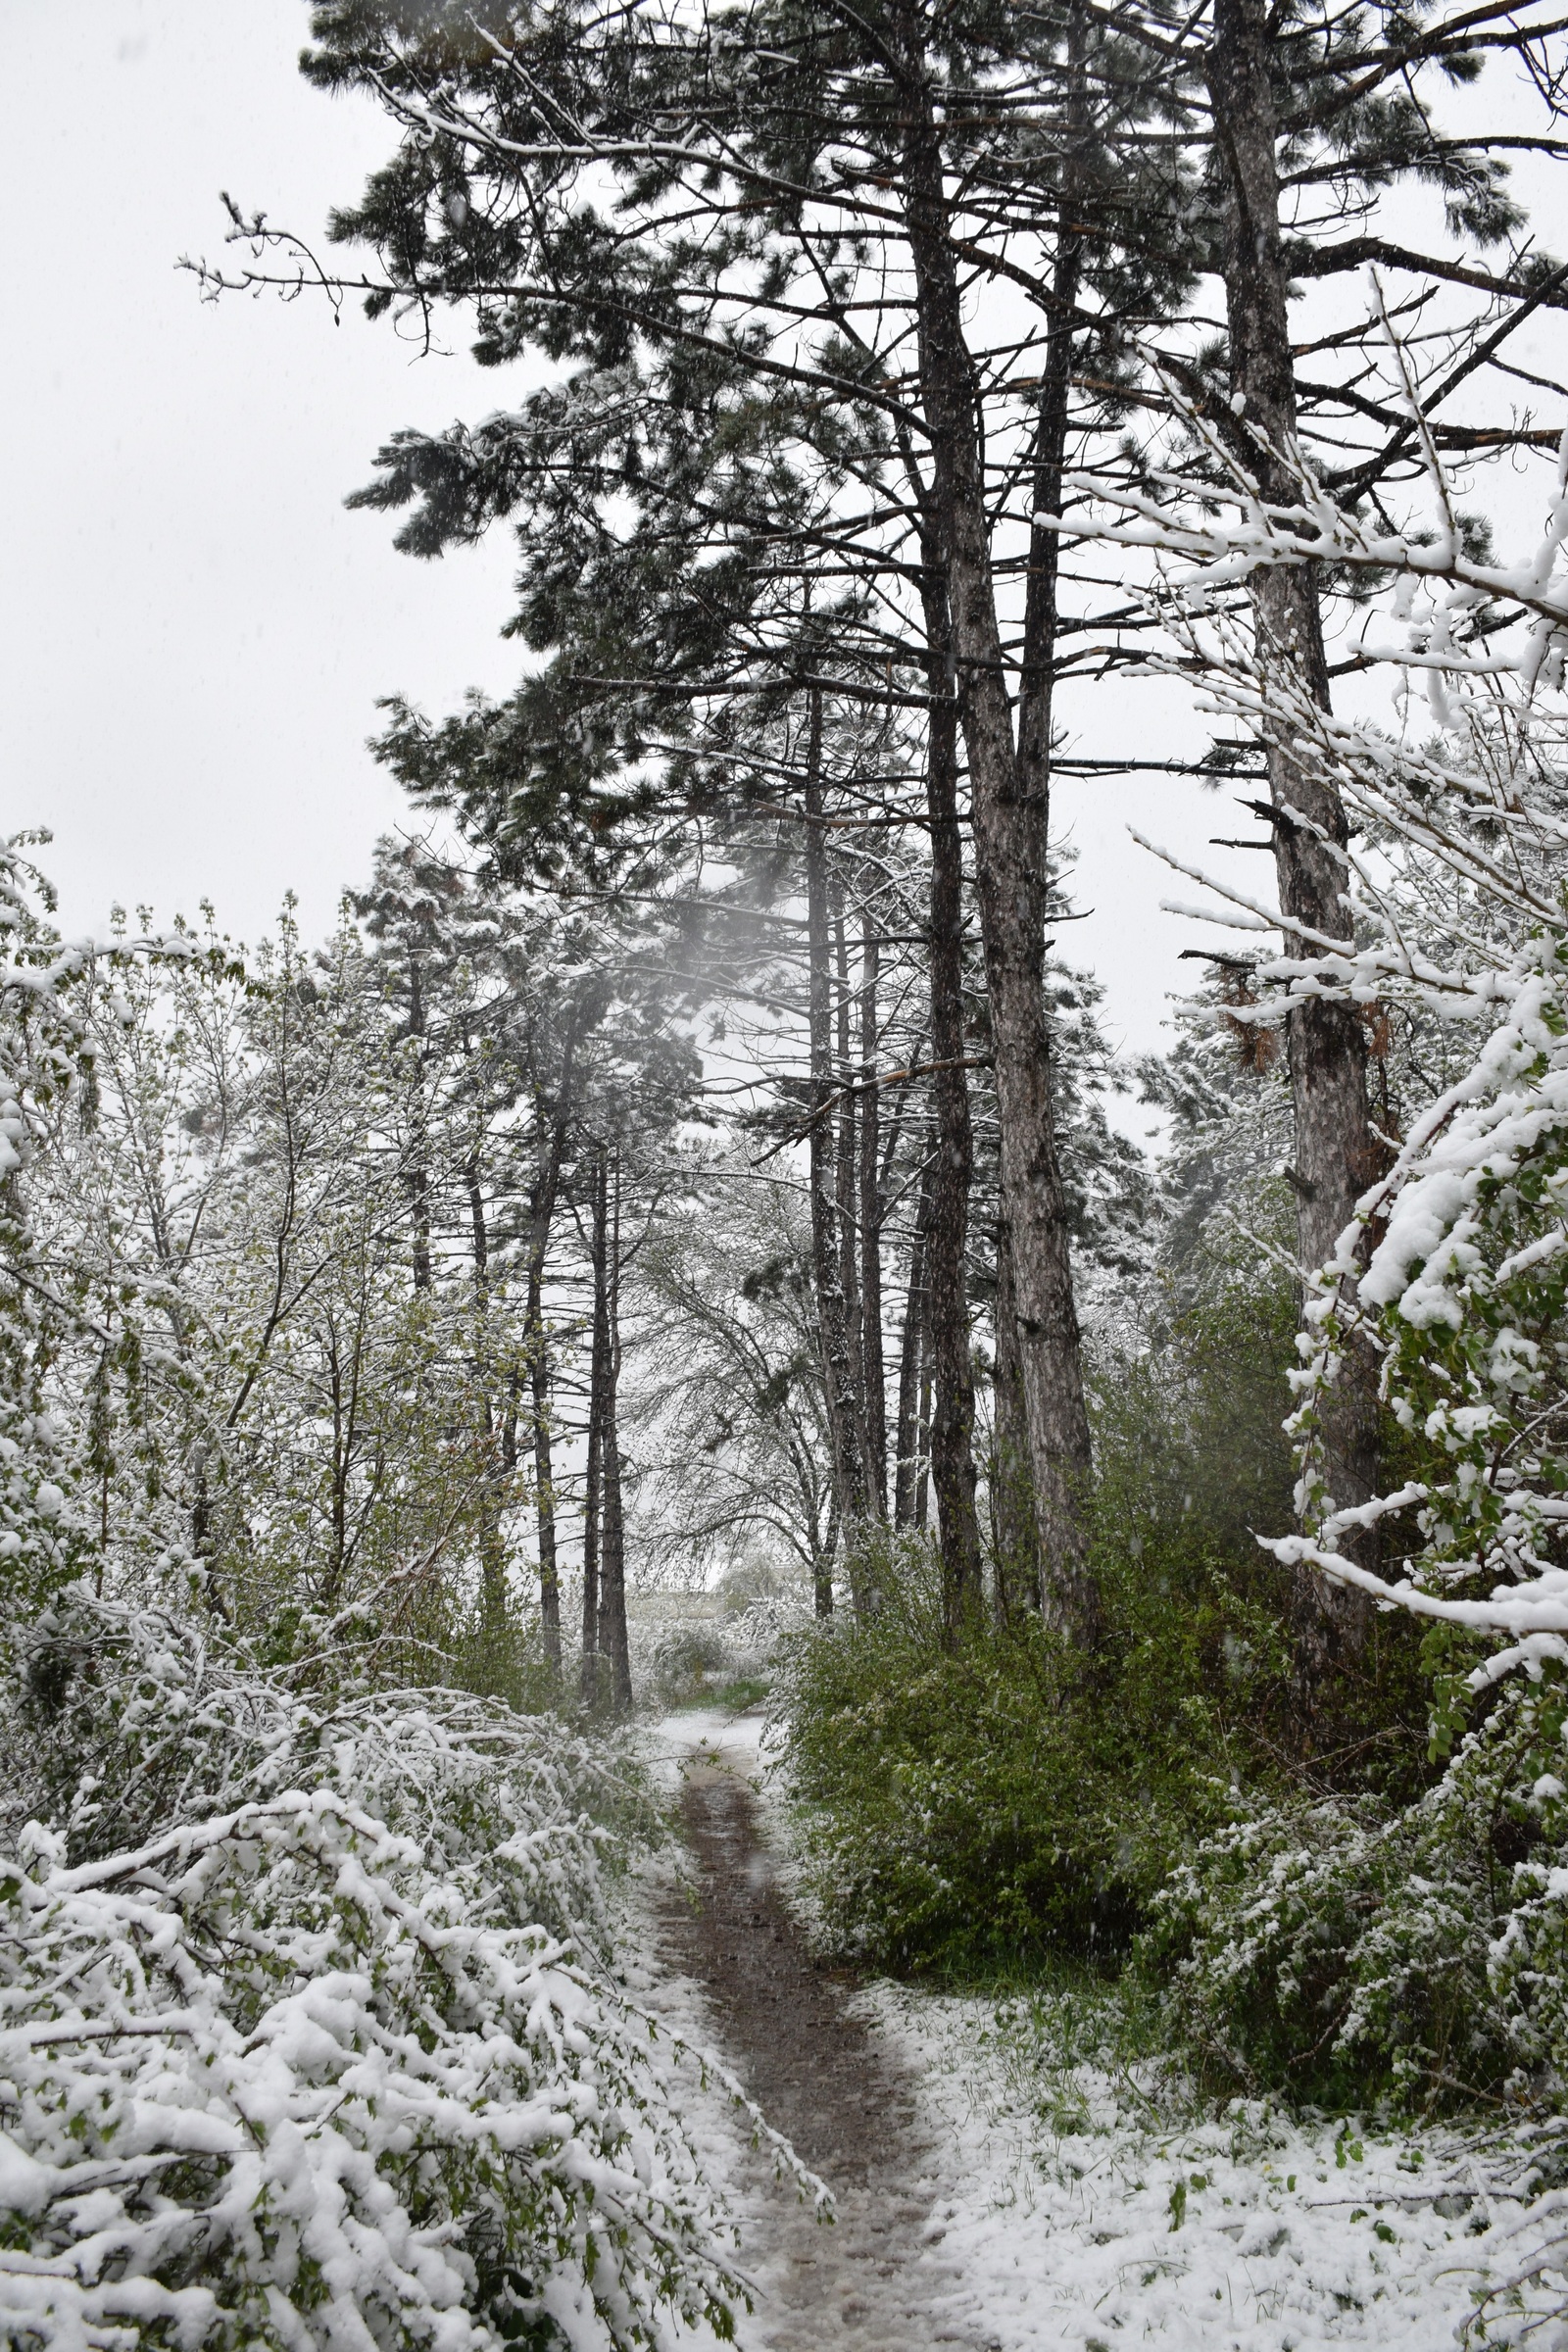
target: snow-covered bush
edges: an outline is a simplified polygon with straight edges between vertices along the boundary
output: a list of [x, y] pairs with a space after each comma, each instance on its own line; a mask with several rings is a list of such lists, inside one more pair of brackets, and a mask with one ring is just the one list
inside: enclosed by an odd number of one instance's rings
[[649, 1662], [654, 1692], [666, 1705], [685, 1703], [728, 1677], [732, 1666], [731, 1648], [722, 1622], [704, 1618], [678, 1621], [662, 1629], [653, 1642]]
[[49, 887], [23, 856], [28, 835], [0, 842], [0, 1257], [8, 1277], [0, 1312], [0, 1609], [25, 1606], [62, 1575], [74, 1544], [69, 1471], [58, 1415], [49, 1406], [48, 1376], [75, 1315], [74, 1303], [61, 1293], [58, 1268], [39, 1253], [25, 1179], [62, 1107], [75, 1090], [88, 1058], [86, 1035], [71, 995], [92, 958], [89, 949], [63, 943], [45, 918], [53, 901]]
[[345, 1788], [393, 1829], [420, 1838], [438, 1835], [451, 1862], [484, 1862], [500, 1839], [512, 1840], [512, 1867], [529, 1873], [521, 1916], [566, 1938], [599, 1940], [601, 1859], [613, 1843], [608, 1822], [647, 1835], [656, 1820], [624, 1754], [604, 1740], [586, 1740], [553, 1717], [523, 1718], [499, 1703], [444, 1687], [408, 1691], [365, 1687], [364, 1656], [340, 1639], [326, 1655], [265, 1673], [241, 1645], [190, 1614], [103, 1600], [81, 1584], [67, 1588], [21, 1638], [7, 1711], [16, 1735], [0, 1764], [0, 1831], [14, 1845], [28, 1818], [44, 1819], [64, 1833], [72, 1865], [137, 1846], [167, 1829], [298, 1788]]
[[[662, 2306], [729, 2331], [739, 2282], [666, 2080], [683, 2053], [597, 1969], [606, 1792], [629, 1801], [615, 1754], [461, 1692], [310, 1694], [198, 1640], [176, 1618], [109, 1609], [78, 1588], [65, 1593], [22, 1651], [21, 1723], [8, 1760], [0, 1977], [0, 2332], [41, 2346], [356, 2346], [630, 2345], [657, 2341]], [[30, 1791], [54, 1818], [17, 1823]]]
[[1278, 1803], [1239, 1802], [1234, 1820], [1178, 1867], [1157, 1899], [1142, 1958], [1163, 1986], [1167, 2022], [1180, 2041], [1228, 2082], [1356, 2106], [1386, 2096], [1406, 2109], [1501, 2094], [1557, 2098], [1568, 2076], [1568, 1688], [1555, 1670], [1506, 1688], [1483, 1726], [1465, 1738], [1438, 1784], [1414, 1804], [1396, 1811], [1344, 1795]]
[[[1310, 1532], [1274, 1544], [1282, 1559], [1305, 1559], [1441, 1624], [1514, 1637], [1478, 1674], [1484, 1684], [1516, 1663], [1568, 1657], [1568, 1574], [1559, 1557], [1568, 1511], [1568, 1457], [1563, 1437], [1568, 1362], [1568, 946], [1541, 933], [1529, 939], [1496, 983], [1504, 1009], [1475, 1065], [1418, 1121], [1388, 1177], [1370, 1191], [1339, 1252], [1345, 1268], [1372, 1242], [1359, 1286], [1325, 1276], [1310, 1309], [1301, 1403], [1294, 1424], [1302, 1447], [1302, 1499]], [[1381, 1396], [1416, 1457], [1415, 1472], [1364, 1506], [1337, 1511], [1325, 1491], [1318, 1446], [1319, 1412], [1349, 1346], [1372, 1347], [1381, 1359]], [[1405, 1552], [1402, 1575], [1378, 1577], [1340, 1557], [1341, 1540], [1358, 1522], [1378, 1522], [1387, 1549]]]
[[782, 1641], [811, 1621], [810, 1599], [798, 1592], [760, 1594], [727, 1616], [681, 1619], [659, 1628], [648, 1649], [643, 1676], [662, 1704], [675, 1705], [728, 1690], [753, 1694], [770, 1677]]

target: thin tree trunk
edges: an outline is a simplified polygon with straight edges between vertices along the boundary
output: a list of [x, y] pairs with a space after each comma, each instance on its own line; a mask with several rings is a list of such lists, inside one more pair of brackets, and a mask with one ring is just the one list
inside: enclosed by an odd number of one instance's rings
[[951, 618], [940, 566], [929, 559], [921, 569], [928, 684], [932, 696], [927, 728], [926, 799], [931, 848], [928, 961], [936, 1138], [925, 1228], [925, 1314], [922, 1329], [930, 1388], [930, 1472], [937, 1494], [945, 1613], [950, 1640], [979, 1604], [982, 1578], [973, 1440], [975, 1406], [966, 1281], [968, 1205], [973, 1177], [972, 1121], [964, 1058], [962, 847], [958, 813], [958, 723]]
[[431, 1223], [429, 1154], [423, 1095], [424, 1047], [426, 1029], [419, 965], [416, 957], [410, 960], [410, 1036], [413, 1043], [414, 1092], [411, 1118], [412, 1131], [409, 1181], [413, 1209], [413, 1280], [416, 1291], [428, 1291], [431, 1286]]
[[618, 1312], [620, 1262], [621, 1168], [617, 1152], [609, 1192], [607, 1230], [603, 1247], [606, 1348], [601, 1450], [603, 1491], [603, 1521], [599, 1605], [599, 1651], [609, 1678], [609, 1697], [616, 1713], [628, 1712], [632, 1703], [625, 1586], [624, 1525], [622, 1507], [622, 1464], [618, 1444], [618, 1386], [621, 1358]]
[[600, 1146], [593, 1158], [590, 1250], [593, 1301], [586, 1469], [584, 1493], [581, 1692], [584, 1702], [592, 1707], [604, 1695], [599, 1662], [602, 1625], [601, 1538], [610, 1363], [610, 1341], [606, 1259], [608, 1213], [606, 1152]]
[[[1207, 74], [1224, 209], [1224, 257], [1233, 395], [1251, 447], [1248, 457], [1265, 500], [1292, 505], [1298, 496], [1287, 459], [1296, 433], [1296, 392], [1288, 311], [1288, 274], [1280, 232], [1270, 23], [1261, 0], [1216, 0]], [[1286, 1027], [1293, 1099], [1299, 1254], [1306, 1272], [1323, 1266], [1381, 1163], [1368, 1117], [1365, 1034], [1353, 1006], [1308, 998], [1293, 1011]], [[1322, 936], [1348, 941], [1352, 923], [1342, 897], [1347, 825], [1338, 790], [1275, 733], [1266, 746], [1281, 911]], [[1255, 576], [1252, 605], [1261, 651], [1299, 679], [1325, 710], [1331, 703], [1315, 577], [1309, 565], [1263, 567]], [[1377, 1365], [1359, 1350], [1349, 1353], [1324, 1416], [1327, 1485], [1340, 1508], [1369, 1499], [1378, 1481]], [[1324, 1680], [1365, 1646], [1369, 1599], [1306, 1570], [1298, 1576], [1296, 1594], [1298, 1680], [1310, 1714]], [[1362, 1565], [1377, 1566], [1377, 1532], [1368, 1528], [1345, 1546]], [[1301, 952], [1287, 933], [1287, 954]]]
[[1101, 1630], [1100, 1599], [1086, 1560], [1091, 1446], [1062, 1184], [1053, 1122], [1050, 1031], [1044, 980], [1045, 865], [1037, 812], [1021, 797], [1005, 662], [996, 604], [977, 398], [949, 226], [945, 170], [918, 19], [902, 8], [907, 223], [915, 279], [920, 374], [933, 454], [933, 510], [941, 537], [970, 785], [979, 916], [990, 999], [1001, 1134], [1002, 1190], [1011, 1230], [1031, 1468], [1053, 1617], [1081, 1642], [1095, 1642]]
[[865, 1474], [860, 1443], [862, 1422], [853, 1377], [839, 1232], [835, 1140], [831, 1109], [833, 1079], [829, 892], [821, 776], [821, 697], [812, 693], [806, 796], [806, 858], [809, 974], [810, 1118], [808, 1138], [813, 1277], [836, 1490], [843, 1540], [852, 1548], [865, 1512]]
[[906, 1530], [916, 1525], [916, 1496], [920, 1479], [922, 1337], [926, 1316], [927, 1289], [927, 1235], [930, 1219], [934, 1164], [937, 1146], [933, 1141], [922, 1179], [910, 1246], [909, 1269], [902, 1339], [896, 1434], [894, 1527]]
[[[525, 1317], [532, 1406], [536, 1515], [538, 1538], [541, 1625], [547, 1659], [558, 1671], [563, 1661], [560, 1588], [551, 1431], [552, 1395], [549, 1350], [543, 1311], [544, 1272], [569, 1126], [575, 1041], [568, 1035], [564, 1054], [560, 1089], [554, 1121], [545, 1129], [542, 1102], [539, 1110], [540, 1156], [531, 1200]], [[507, 1448], [515, 1467], [514, 1430]]]
[[840, 1519], [836, 1493], [830, 1489], [827, 1528], [820, 1540], [814, 1527], [812, 1561], [814, 1611], [819, 1622], [829, 1620], [834, 1614], [833, 1564], [837, 1552]]
[[919, 1334], [919, 1373], [916, 1438], [916, 1478], [914, 1523], [917, 1532], [924, 1532], [927, 1526], [930, 1483], [932, 1409], [932, 1358], [929, 1341], [929, 1293], [927, 1289]]
[[856, 1418], [856, 1435], [868, 1507], [871, 1484], [857, 1211], [861, 1108], [856, 1091], [856, 1071], [852, 1056], [851, 986], [842, 873], [830, 866], [830, 899], [833, 908], [836, 1064], [835, 1083], [839, 1095], [835, 1175], [835, 1195], [851, 1387]]
[[[553, 1404], [548, 1350], [541, 1332], [530, 1365], [532, 1422], [542, 1637], [548, 1661], [559, 1671], [562, 1664], [560, 1587], [551, 1429]], [[515, 1457], [514, 1426], [508, 1451]]]
[[861, 1355], [869, 1497], [874, 1517], [885, 1522], [887, 1515], [887, 1445], [885, 1375], [882, 1317], [881, 1233], [883, 1206], [880, 1162], [879, 1091], [877, 1087], [879, 943], [869, 906], [861, 917], [861, 985], [859, 999], [860, 1080], [858, 1148], [859, 1181]]
[[[483, 1620], [487, 1631], [501, 1631], [507, 1620], [507, 1561], [503, 1521], [504, 1497], [508, 1480], [507, 1464], [497, 1448], [494, 1404], [486, 1384], [481, 1388], [482, 1437], [485, 1448], [485, 1510], [479, 1541]], [[477, 1147], [465, 1161], [465, 1179], [469, 1204], [479, 1379], [487, 1382], [489, 1349], [488, 1317], [490, 1299], [488, 1231]]]
[[1022, 1609], [1039, 1610], [1042, 1598], [1040, 1549], [1028, 1465], [1028, 1441], [1010, 1237], [1004, 1214], [999, 1216], [997, 1244], [996, 1348], [994, 1386], [994, 1444], [991, 1480], [998, 1610], [1004, 1621], [1012, 1621]]

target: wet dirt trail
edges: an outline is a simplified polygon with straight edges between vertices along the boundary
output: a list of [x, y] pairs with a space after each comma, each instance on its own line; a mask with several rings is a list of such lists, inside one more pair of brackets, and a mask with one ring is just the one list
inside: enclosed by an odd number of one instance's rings
[[856, 1980], [815, 1961], [783, 1897], [760, 1831], [753, 1788], [736, 1759], [718, 1752], [688, 1764], [682, 1799], [684, 1826], [697, 1871], [698, 1905], [672, 1899], [663, 1922], [668, 1956], [705, 1995], [712, 2041], [771, 2122], [834, 2192], [837, 2223], [825, 2228], [758, 2163], [748, 2188], [743, 2262], [760, 2289], [758, 2311], [740, 2329], [741, 2343], [774, 2352], [917, 2352], [924, 2346], [953, 2345], [979, 2352], [986, 2342], [953, 2312], [958, 2280], [941, 2256], [937, 2156], [921, 2127], [913, 2080], [850, 2006]]

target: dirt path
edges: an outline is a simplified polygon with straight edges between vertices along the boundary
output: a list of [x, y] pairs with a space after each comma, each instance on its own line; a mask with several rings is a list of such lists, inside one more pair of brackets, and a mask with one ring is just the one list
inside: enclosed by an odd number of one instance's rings
[[849, 2006], [854, 1979], [814, 1961], [779, 1891], [741, 1760], [721, 1753], [688, 1765], [683, 1797], [685, 1828], [698, 1868], [699, 1907], [671, 1902], [663, 1920], [670, 1958], [706, 1996], [713, 2041], [768, 2117], [834, 2192], [838, 2222], [825, 2228], [757, 2166], [747, 2185], [744, 2261], [762, 2291], [757, 2315], [741, 2328], [742, 2342], [777, 2352], [912, 2352], [944, 2343], [978, 2350], [985, 2342], [952, 2313], [957, 2281], [940, 2254], [941, 2222], [931, 2211], [939, 2186], [934, 2150], [920, 2129], [913, 2082]]

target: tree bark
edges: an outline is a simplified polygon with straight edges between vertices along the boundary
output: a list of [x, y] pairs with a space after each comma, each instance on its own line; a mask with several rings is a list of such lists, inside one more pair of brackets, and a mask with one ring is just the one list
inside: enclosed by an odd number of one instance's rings
[[935, 561], [921, 567], [928, 687], [932, 697], [927, 727], [926, 799], [931, 847], [928, 963], [936, 1138], [924, 1213], [925, 1337], [933, 1398], [930, 1432], [930, 1475], [937, 1494], [946, 1627], [951, 1640], [980, 1600], [982, 1578], [973, 1447], [974, 1395], [965, 1265], [973, 1154], [972, 1120], [964, 1059], [962, 849], [958, 815], [957, 700], [954, 690], [953, 637], [943, 576]]
[[997, 1243], [996, 1349], [994, 1384], [994, 1443], [991, 1475], [998, 1615], [1010, 1623], [1025, 1609], [1038, 1611], [1042, 1604], [1040, 1545], [1028, 1463], [1028, 1439], [1010, 1235], [1004, 1214], [999, 1216]]
[[603, 1504], [598, 1646], [610, 1682], [609, 1698], [616, 1713], [628, 1712], [632, 1701], [626, 1609], [624, 1533], [622, 1506], [622, 1462], [618, 1445], [618, 1386], [620, 1355], [618, 1309], [620, 1259], [620, 1168], [618, 1152], [614, 1156], [612, 1180], [608, 1184], [601, 1164], [601, 1207], [607, 1214], [604, 1241], [595, 1257], [603, 1260], [605, 1370], [601, 1432]]
[[821, 697], [812, 693], [805, 812], [809, 988], [808, 1010], [810, 1084], [808, 1153], [813, 1277], [825, 1394], [842, 1536], [847, 1548], [854, 1548], [866, 1508], [865, 1470], [860, 1441], [862, 1422], [853, 1377], [839, 1225], [835, 1135], [832, 1108], [834, 1067], [831, 992], [831, 926], [821, 773]]
[[584, 1703], [594, 1707], [605, 1695], [599, 1664], [603, 1610], [600, 1568], [610, 1348], [606, 1261], [608, 1213], [606, 1153], [601, 1146], [593, 1152], [592, 1171], [590, 1264], [593, 1297], [587, 1444], [583, 1511], [583, 1566], [581, 1692]]
[[873, 915], [867, 906], [861, 917], [861, 985], [859, 995], [860, 1090], [858, 1118], [861, 1358], [869, 1499], [874, 1516], [881, 1522], [887, 1519], [887, 1446], [885, 1373], [882, 1319], [881, 1231], [883, 1210], [879, 1097], [877, 1085], [879, 946]]
[[[1297, 418], [1286, 269], [1280, 233], [1276, 116], [1270, 73], [1272, 33], [1262, 0], [1216, 0], [1207, 74], [1224, 214], [1224, 265], [1233, 393], [1250, 445], [1249, 461], [1265, 500], [1289, 505], [1298, 499], [1291, 465]], [[1294, 1115], [1298, 1242], [1303, 1272], [1323, 1266], [1381, 1163], [1368, 1117], [1365, 1034], [1353, 1006], [1307, 998], [1289, 1015], [1287, 1037]], [[1266, 743], [1278, 889], [1283, 913], [1321, 935], [1348, 942], [1352, 924], [1343, 897], [1348, 827], [1338, 791], [1275, 731]], [[1331, 701], [1315, 577], [1307, 564], [1261, 568], [1252, 589], [1256, 634], [1263, 659], [1290, 668], [1325, 710]], [[1341, 1507], [1367, 1500], [1378, 1487], [1376, 1365], [1358, 1351], [1348, 1358], [1324, 1416], [1325, 1468], [1332, 1500]], [[1365, 1646], [1369, 1599], [1307, 1571], [1298, 1576], [1295, 1597], [1298, 1680], [1309, 1713], [1325, 1681]], [[1377, 1565], [1376, 1532], [1367, 1529], [1346, 1547], [1363, 1566]], [[1302, 952], [1287, 933], [1287, 953]]]
[[423, 1094], [424, 1054], [426, 1028], [420, 971], [417, 959], [411, 956], [409, 1035], [413, 1051], [413, 1083], [409, 1183], [413, 1214], [412, 1271], [416, 1292], [429, 1291], [432, 1279], [429, 1150]]
[[916, 1526], [916, 1496], [919, 1480], [921, 1436], [920, 1404], [924, 1327], [926, 1319], [926, 1250], [936, 1149], [933, 1138], [922, 1178], [910, 1245], [909, 1267], [901, 1348], [896, 1438], [894, 1526], [906, 1530]]
[[[546, 1260], [569, 1127], [575, 1039], [568, 1035], [564, 1053], [561, 1082], [554, 1118], [547, 1128], [541, 1100], [537, 1120], [540, 1150], [530, 1205], [525, 1329], [529, 1357], [542, 1637], [548, 1661], [559, 1671], [563, 1656], [551, 1425], [552, 1398], [549, 1351], [543, 1312], [543, 1289]], [[514, 1418], [505, 1447], [514, 1468], [515, 1445]]]
[[1012, 1237], [1030, 1463], [1045, 1556], [1050, 1613], [1076, 1641], [1093, 1642], [1102, 1626], [1099, 1596], [1087, 1565], [1087, 1511], [1091, 1449], [1063, 1192], [1053, 1122], [1050, 1032], [1044, 982], [1045, 866], [1037, 811], [1023, 800], [994, 581], [977, 398], [949, 226], [944, 160], [919, 28], [913, 11], [904, 8], [906, 220], [914, 275], [922, 397], [932, 441], [933, 504], [941, 535], [971, 792], [978, 904], [991, 1009], [1000, 1121], [1002, 1189]]
[[829, 866], [834, 960], [834, 1018], [836, 1056], [834, 1081], [838, 1096], [835, 1169], [835, 1199], [851, 1384], [858, 1414], [857, 1434], [869, 1502], [869, 1462], [866, 1433], [861, 1301], [859, 1290], [857, 1206], [859, 1110], [852, 1054], [851, 989], [842, 870]]
[[480, 1538], [480, 1555], [483, 1621], [488, 1631], [500, 1632], [505, 1626], [508, 1614], [506, 1544], [503, 1518], [509, 1476], [503, 1450], [498, 1446], [494, 1403], [488, 1388], [489, 1357], [489, 1243], [479, 1155], [476, 1145], [465, 1161], [465, 1182], [468, 1197], [479, 1362], [476, 1367], [482, 1385], [482, 1438], [485, 1449], [485, 1509]]

